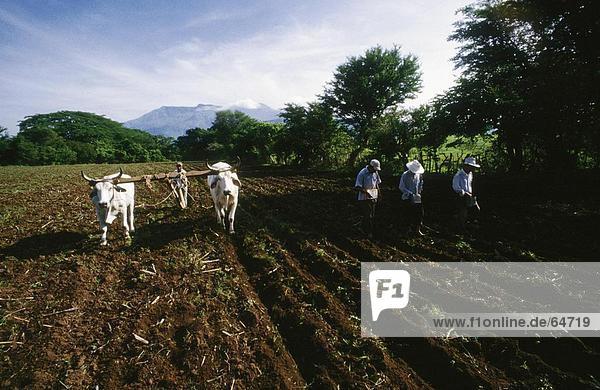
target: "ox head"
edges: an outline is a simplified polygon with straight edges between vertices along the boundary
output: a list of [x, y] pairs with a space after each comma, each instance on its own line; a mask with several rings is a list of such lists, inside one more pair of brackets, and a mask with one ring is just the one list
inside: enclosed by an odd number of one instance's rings
[[229, 196], [236, 189], [242, 186], [241, 185], [236, 172], [239, 168], [241, 164], [241, 160], [237, 156], [237, 162], [233, 166], [226, 163], [221, 162], [211, 165], [207, 162], [206, 164], [208, 169], [211, 170], [211, 175], [215, 176], [210, 184], [210, 188], [213, 189], [217, 188], [221, 190], [224, 195]]
[[108, 208], [110, 203], [114, 197], [114, 191], [123, 192], [127, 190], [114, 183], [122, 176], [123, 172], [120, 167], [120, 172], [112, 175], [106, 176], [100, 179], [92, 178], [88, 176], [81, 170], [81, 176], [85, 179], [92, 188], [92, 197], [96, 197], [100, 208]]

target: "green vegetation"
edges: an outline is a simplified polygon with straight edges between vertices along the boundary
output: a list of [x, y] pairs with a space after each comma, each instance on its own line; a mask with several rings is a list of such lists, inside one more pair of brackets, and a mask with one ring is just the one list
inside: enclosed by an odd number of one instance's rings
[[[175, 158], [177, 156], [171, 139], [152, 135], [143, 131], [125, 128], [119, 123], [98, 115], [83, 112], [62, 111], [48, 114], [40, 114], [25, 118], [19, 125], [20, 131], [14, 138], [0, 136], [0, 156], [3, 163], [26, 165], [43, 165], [85, 163], [108, 163], [162, 161]], [[0, 135], [5, 133], [0, 130]]]
[[414, 97], [416, 92], [420, 91], [421, 81], [421, 75], [416, 57], [409, 55], [403, 57], [398, 47], [387, 50], [378, 46], [367, 50], [363, 56], [351, 57], [343, 64], [337, 67], [333, 80], [326, 86], [322, 101], [333, 109], [338, 118], [346, 125], [346, 131], [355, 139], [355, 147], [349, 157], [349, 163], [353, 164], [364, 149], [370, 146], [376, 122], [389, 110], [393, 110], [408, 98]]
[[287, 164], [298, 164], [304, 166], [341, 166], [347, 159], [347, 152], [353, 146], [352, 139], [334, 117], [332, 109], [325, 104], [318, 102], [309, 103], [306, 107], [294, 104], [288, 104], [281, 115], [284, 120], [284, 125], [279, 137], [275, 143], [275, 150], [281, 161]]
[[461, 9], [463, 18], [450, 38], [461, 45], [454, 63], [464, 71], [456, 85], [433, 102], [434, 114], [430, 123], [430, 130], [439, 141], [449, 134], [469, 136], [486, 133], [491, 129], [497, 129], [497, 149], [512, 170], [543, 168], [549, 169], [600, 166], [600, 136], [597, 87], [600, 83], [599, 29], [596, 16], [597, 4], [592, 0], [565, 1], [517, 0], [487, 0]]
[[4, 127], [0, 126], [0, 157], [5, 156], [10, 148], [10, 144], [11, 144], [10, 138], [8, 134], [8, 130]]
[[273, 147], [281, 128], [281, 124], [275, 124], [260, 122], [241, 112], [222, 111], [218, 112], [212, 126], [208, 129], [196, 128], [188, 130], [185, 135], [178, 138], [175, 144], [185, 160], [206, 160], [227, 159], [236, 156], [242, 157], [245, 162], [256, 163], [274, 163]]

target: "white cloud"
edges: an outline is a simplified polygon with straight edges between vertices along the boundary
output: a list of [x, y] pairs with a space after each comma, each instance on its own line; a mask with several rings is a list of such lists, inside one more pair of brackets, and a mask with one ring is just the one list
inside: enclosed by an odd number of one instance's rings
[[251, 109], [256, 109], [260, 107], [260, 103], [255, 101], [251, 99], [243, 99], [237, 101], [230, 105], [230, 107], [241, 107]]
[[252, 9], [232, 9], [230, 8], [226, 10], [222, 9], [209, 11], [204, 11], [199, 15], [192, 18], [184, 25], [184, 28], [189, 28], [204, 27], [213, 23], [233, 20], [237, 20], [253, 16]]

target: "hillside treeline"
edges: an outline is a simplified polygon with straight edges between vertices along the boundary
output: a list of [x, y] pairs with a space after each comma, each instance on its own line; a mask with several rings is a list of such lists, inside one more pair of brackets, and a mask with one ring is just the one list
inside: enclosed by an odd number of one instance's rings
[[99, 115], [83, 112], [61, 111], [48, 114], [40, 114], [25, 118], [19, 125], [19, 133], [14, 137], [7, 137], [5, 129], [0, 129], [0, 159], [5, 164], [37, 165], [88, 163], [105, 163], [163, 161], [177, 157], [172, 139], [152, 135], [143, 131], [125, 128], [119, 123]]
[[436, 168], [458, 161], [467, 154], [477, 154], [489, 170], [546, 170], [600, 167], [600, 71], [600, 23], [598, 2], [591, 0], [488, 0], [460, 9], [461, 18], [450, 38], [458, 44], [458, 52], [453, 61], [461, 74], [454, 86], [425, 105], [406, 109], [405, 102], [421, 92], [421, 73], [416, 56], [402, 53], [399, 47], [374, 47], [340, 65], [317, 99], [305, 105], [287, 104], [281, 114], [284, 123], [261, 123], [239, 112], [220, 111], [210, 129], [194, 128], [175, 140], [123, 128], [120, 124], [92, 114], [67, 112], [33, 116], [21, 122], [19, 134], [12, 138], [0, 135], [0, 157], [4, 163], [39, 164], [86, 162], [130, 162], [180, 158], [192, 160], [222, 160], [239, 156], [246, 162], [260, 164], [280, 164], [327, 168], [355, 165], [375, 156], [389, 167], [400, 169], [406, 160], [417, 156]]

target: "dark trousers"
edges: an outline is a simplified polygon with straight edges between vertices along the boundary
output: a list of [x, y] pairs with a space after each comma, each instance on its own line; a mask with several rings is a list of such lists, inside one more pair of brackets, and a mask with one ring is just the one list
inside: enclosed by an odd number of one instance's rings
[[360, 206], [363, 219], [362, 220], [362, 225], [364, 230], [368, 233], [373, 233], [375, 215], [377, 200], [375, 199], [364, 200], [358, 201]]
[[403, 200], [404, 208], [406, 217], [407, 217], [409, 228], [413, 228], [420, 229], [422, 225], [424, 216], [424, 211], [422, 203], [414, 203], [409, 199]]
[[456, 208], [457, 212], [456, 217], [456, 221], [458, 228], [464, 228], [465, 224], [468, 219], [470, 215], [477, 211], [477, 210], [471, 197], [467, 196], [456, 196]]

